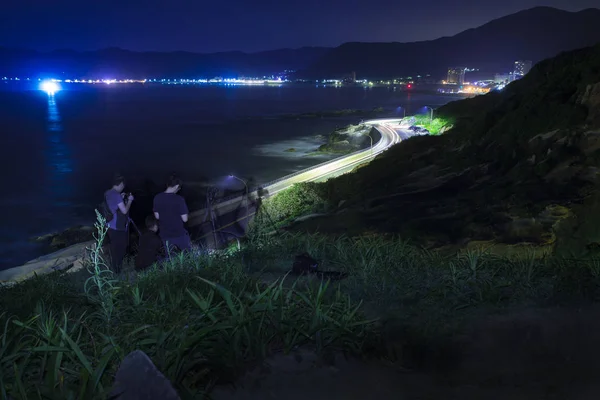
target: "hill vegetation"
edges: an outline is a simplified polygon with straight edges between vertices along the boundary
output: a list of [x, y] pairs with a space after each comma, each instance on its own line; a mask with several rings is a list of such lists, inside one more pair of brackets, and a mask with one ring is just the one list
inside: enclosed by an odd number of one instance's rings
[[[505, 251], [519, 249], [525, 244], [538, 246], [540, 253], [565, 252], [591, 256], [600, 238], [587, 224], [595, 224], [600, 216], [595, 214], [600, 156], [600, 137], [598, 111], [600, 84], [600, 45], [563, 54], [538, 64], [525, 78], [510, 85], [503, 91], [451, 103], [437, 110], [437, 116], [452, 123], [452, 129], [439, 136], [414, 137], [392, 148], [370, 164], [352, 173], [322, 184], [303, 184], [295, 189], [311, 200], [318, 211], [329, 210], [330, 215], [308, 220], [293, 226], [293, 230], [356, 234], [366, 231], [397, 234], [431, 248], [447, 246], [487, 246]], [[584, 236], [576, 246], [570, 239], [574, 235]]]

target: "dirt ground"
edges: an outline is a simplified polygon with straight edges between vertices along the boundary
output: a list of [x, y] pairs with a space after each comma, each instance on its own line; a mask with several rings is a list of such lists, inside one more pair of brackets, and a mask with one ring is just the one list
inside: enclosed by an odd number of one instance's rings
[[288, 400], [375, 399], [415, 400], [420, 399], [476, 399], [497, 400], [546, 399], [585, 400], [600, 399], [600, 307], [582, 309], [526, 310], [502, 316], [487, 317], [474, 322], [461, 335], [448, 340], [446, 347], [423, 352], [417, 367], [411, 370], [380, 361], [367, 362], [338, 355], [326, 362], [320, 361], [310, 350], [302, 350], [290, 355], [278, 355], [268, 360], [264, 366], [248, 373], [233, 386], [217, 387], [212, 394], [214, 400], [253, 400], [284, 399]]

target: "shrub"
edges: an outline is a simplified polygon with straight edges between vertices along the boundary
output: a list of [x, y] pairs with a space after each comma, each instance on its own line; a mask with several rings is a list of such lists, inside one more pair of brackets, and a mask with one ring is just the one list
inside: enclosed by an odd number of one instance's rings
[[450, 126], [451, 124], [450, 120], [445, 118], [440, 118], [436, 117], [432, 121], [430, 115], [415, 115], [415, 125], [421, 126], [428, 130], [432, 135], [438, 135], [444, 127]]
[[[131, 351], [139, 349], [147, 353], [184, 398], [201, 395], [214, 381], [231, 379], [247, 364], [261, 359], [275, 352], [288, 352], [299, 346], [308, 345], [319, 353], [335, 349], [360, 352], [371, 339], [373, 332], [372, 323], [361, 318], [359, 304], [325, 282], [311, 286], [284, 285], [282, 279], [266, 284], [243, 273], [243, 252], [200, 256], [184, 255], [137, 275], [134, 283], [120, 280], [105, 267], [100, 246], [105, 233], [104, 222], [99, 217], [97, 243], [92, 249], [85, 290], [65, 273], [37, 278], [0, 291], [0, 298], [5, 311], [0, 315], [0, 398], [41, 399], [106, 398], [120, 361]], [[28, 303], [26, 308], [14, 302], [30, 291], [30, 287], [41, 287], [42, 281], [55, 297], [69, 294], [69, 301], [58, 298], [47, 304], [42, 296], [35, 305]], [[79, 306], [69, 307], [73, 299]]]
[[270, 198], [263, 201], [262, 205], [261, 216], [254, 219], [252, 228], [254, 232], [268, 230], [281, 226], [294, 219], [306, 214], [326, 211], [330, 207], [326, 192], [326, 188], [323, 184], [312, 182], [302, 182], [294, 185], [290, 188], [283, 191]]

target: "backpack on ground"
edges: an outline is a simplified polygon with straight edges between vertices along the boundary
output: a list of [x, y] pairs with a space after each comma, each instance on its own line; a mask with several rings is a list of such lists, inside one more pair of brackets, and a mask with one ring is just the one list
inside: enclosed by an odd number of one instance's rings
[[337, 280], [344, 279], [349, 275], [345, 272], [337, 271], [323, 271], [319, 270], [319, 262], [316, 260], [309, 254], [305, 252], [296, 256], [292, 268], [292, 273], [296, 275], [314, 275], [322, 279]]

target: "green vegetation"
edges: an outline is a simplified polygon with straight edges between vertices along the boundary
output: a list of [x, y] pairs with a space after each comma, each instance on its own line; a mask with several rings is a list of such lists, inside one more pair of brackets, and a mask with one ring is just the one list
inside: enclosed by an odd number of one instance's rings
[[[17, 399], [46, 398], [105, 398], [119, 363], [133, 349], [142, 349], [174, 385], [183, 398], [201, 398], [215, 383], [232, 381], [248, 367], [270, 355], [306, 346], [323, 355], [340, 350], [363, 356], [372, 355], [389, 360], [418, 366], [432, 355], [405, 350], [425, 346], [451, 345], [448, 335], [458, 332], [471, 320], [483, 314], [503, 313], [517, 306], [561, 305], [591, 301], [600, 294], [600, 263], [598, 259], [577, 263], [557, 258], [538, 258], [533, 252], [526, 258], [501, 258], [480, 250], [458, 253], [428, 252], [397, 238], [376, 235], [354, 238], [288, 234], [276, 236], [255, 235], [245, 242], [241, 251], [231, 251], [209, 256], [189, 256], [176, 258], [163, 266], [128, 278], [115, 276], [103, 265], [101, 252], [92, 252], [88, 271], [79, 275], [62, 273], [32, 279], [0, 291], [0, 304], [3, 310], [0, 335], [0, 390], [3, 396]], [[307, 251], [318, 259], [322, 268], [349, 272], [348, 278], [333, 284], [317, 280], [285, 278], [295, 255]], [[393, 344], [402, 341], [405, 353], [398, 353]], [[386, 341], [382, 347], [378, 344], [383, 334]]]
[[422, 127], [426, 129], [433, 135], [438, 135], [444, 132], [444, 129], [451, 129], [451, 123], [449, 119], [436, 117], [432, 121], [430, 115], [423, 115], [419, 114], [412, 117], [410, 117], [415, 119], [414, 125]]
[[[252, 243], [245, 251], [208, 256], [182, 256], [131, 279], [116, 276], [105, 267], [99, 247], [93, 248], [87, 270], [78, 274], [57, 273], [32, 279], [0, 291], [0, 391], [2, 398], [29, 399], [106, 398], [120, 361], [132, 350], [141, 349], [149, 355], [157, 366], [172, 382], [184, 399], [199, 396], [215, 382], [231, 380], [244, 367], [273, 353], [290, 351], [299, 346], [310, 346], [319, 354], [335, 350], [361, 352], [371, 340], [372, 324], [361, 317], [357, 303], [326, 283], [308, 284], [284, 284], [282, 278], [266, 283], [244, 272], [249, 268], [258, 268], [260, 264], [245, 265], [244, 257], [265, 260], [273, 255], [273, 244]], [[97, 241], [101, 245], [106, 232], [99, 221]]]
[[290, 189], [280, 192], [274, 197], [267, 200], [263, 201], [261, 210], [252, 223], [251, 228], [254, 233], [263, 233], [272, 231], [286, 225], [298, 217], [306, 214], [327, 212], [329, 208], [325, 201], [326, 194], [323, 190], [323, 186], [313, 182], [303, 182], [295, 185]]

